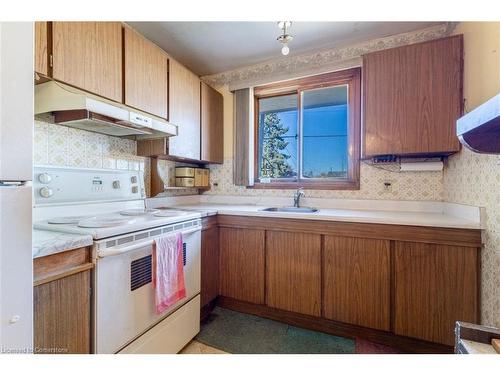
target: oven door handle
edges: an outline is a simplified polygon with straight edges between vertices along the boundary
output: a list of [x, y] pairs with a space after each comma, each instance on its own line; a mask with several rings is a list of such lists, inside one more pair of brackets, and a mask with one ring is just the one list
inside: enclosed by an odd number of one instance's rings
[[[154, 243], [154, 239], [152, 240], [142, 241], [137, 243], [131, 244], [131, 245], [108, 250], [98, 251], [98, 257], [101, 258], [118, 255], [128, 252], [133, 251], [146, 246], [150, 246]], [[182, 236], [187, 235], [201, 230], [200, 226], [184, 231], [182, 231]]]

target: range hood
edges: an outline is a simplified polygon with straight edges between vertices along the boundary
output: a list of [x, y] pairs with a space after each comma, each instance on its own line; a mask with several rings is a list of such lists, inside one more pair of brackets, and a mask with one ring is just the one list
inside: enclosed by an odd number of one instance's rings
[[497, 95], [457, 120], [457, 135], [461, 143], [473, 151], [479, 153], [496, 154], [500, 154], [500, 94]]
[[54, 81], [50, 81], [35, 86], [35, 115], [49, 113], [53, 114], [55, 123], [84, 130], [120, 137], [127, 137], [134, 136], [138, 139], [167, 137], [177, 135], [177, 127], [161, 118], [132, 109], [124, 105], [107, 100]]

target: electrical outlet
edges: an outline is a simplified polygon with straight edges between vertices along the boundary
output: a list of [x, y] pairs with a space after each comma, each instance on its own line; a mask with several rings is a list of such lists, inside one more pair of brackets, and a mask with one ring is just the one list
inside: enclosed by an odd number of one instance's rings
[[392, 190], [392, 182], [388, 180], [386, 180], [385, 182], [384, 180], [383, 187], [383, 191], [386, 192], [391, 192]]

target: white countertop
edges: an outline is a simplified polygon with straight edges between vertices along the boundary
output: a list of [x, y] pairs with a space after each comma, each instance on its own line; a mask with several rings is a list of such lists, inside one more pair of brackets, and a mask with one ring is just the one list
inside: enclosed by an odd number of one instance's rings
[[70, 234], [52, 231], [38, 230], [33, 230], [32, 243], [32, 250], [33, 258], [36, 258], [54, 254], [69, 250], [92, 245], [93, 241], [92, 236], [90, 235]]
[[[166, 206], [189, 210], [198, 211], [204, 216], [219, 214], [228, 215], [286, 218], [336, 221], [385, 224], [470, 229], [481, 229], [480, 208], [469, 206], [459, 205], [443, 202], [437, 202], [379, 201], [375, 202], [371, 201], [362, 202], [353, 200], [340, 202], [313, 200], [304, 203], [304, 206], [310, 206], [318, 208], [319, 212], [309, 213], [271, 212], [261, 210], [270, 207], [278, 207], [289, 205], [288, 200], [279, 199], [270, 201], [244, 202], [240, 199], [233, 199], [226, 197], [222, 199], [225, 203], [206, 201], [202, 198], [176, 199], [153, 198], [148, 200], [148, 207]], [[346, 209], [346, 202], [351, 204], [355, 209]], [[331, 207], [336, 204], [339, 208]]]

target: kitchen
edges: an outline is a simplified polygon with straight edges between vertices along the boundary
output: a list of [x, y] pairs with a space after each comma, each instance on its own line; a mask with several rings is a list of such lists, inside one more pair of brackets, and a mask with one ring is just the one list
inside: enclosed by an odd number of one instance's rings
[[[55, 354], [466, 354], [500, 352], [500, 158], [500, 44], [500, 22], [178, 22], [38, 20], [34, 22], [1, 22], [1, 174], [1, 351]], [[244, 49], [230, 30], [246, 37]]]

